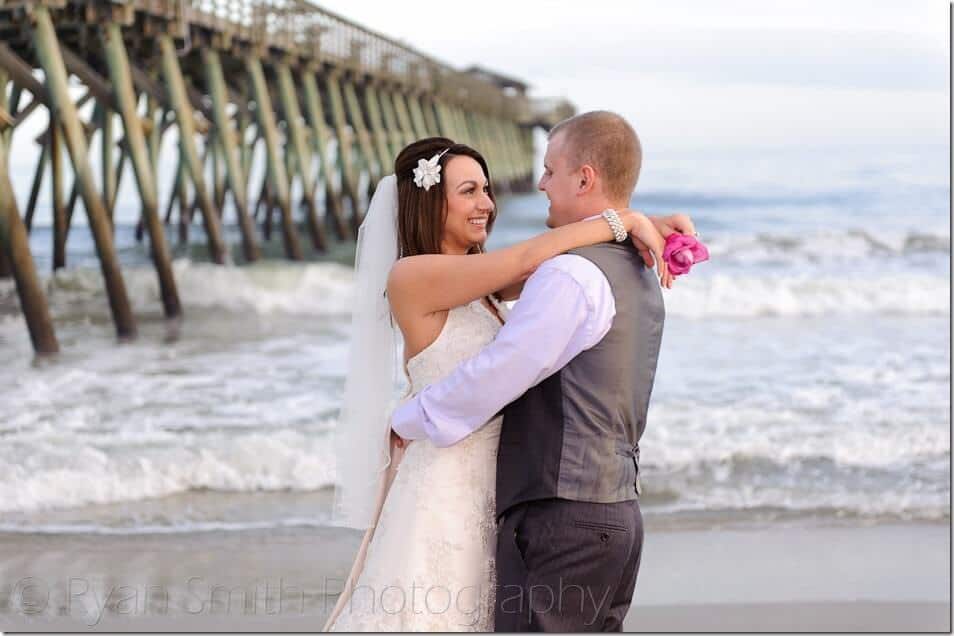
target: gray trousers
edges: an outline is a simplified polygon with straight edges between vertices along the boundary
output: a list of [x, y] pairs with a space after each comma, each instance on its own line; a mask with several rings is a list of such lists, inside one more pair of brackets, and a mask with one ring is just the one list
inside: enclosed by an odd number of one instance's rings
[[497, 589], [495, 616], [495, 632], [543, 631], [552, 632], [622, 631], [622, 624], [632, 599], [640, 563], [644, 532], [640, 508], [636, 500], [608, 504], [548, 499], [516, 505], [507, 511], [499, 523], [496, 561]]

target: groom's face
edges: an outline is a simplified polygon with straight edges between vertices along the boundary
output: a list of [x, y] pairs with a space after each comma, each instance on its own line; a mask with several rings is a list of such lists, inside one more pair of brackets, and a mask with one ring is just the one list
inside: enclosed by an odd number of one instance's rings
[[559, 133], [549, 140], [544, 159], [544, 172], [538, 184], [538, 189], [544, 192], [549, 200], [549, 213], [546, 224], [551, 228], [563, 226], [576, 220], [579, 205], [578, 184], [580, 175], [578, 169], [573, 169], [565, 152], [564, 135]]

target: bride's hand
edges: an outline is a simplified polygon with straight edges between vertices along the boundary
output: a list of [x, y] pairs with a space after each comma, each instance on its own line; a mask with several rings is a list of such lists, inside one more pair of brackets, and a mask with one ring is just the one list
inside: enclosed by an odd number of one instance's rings
[[653, 223], [664, 239], [674, 232], [686, 235], [696, 235], [696, 231], [693, 223], [689, 215], [682, 213], [677, 213], [671, 215], [662, 217], [654, 216], [650, 217]]
[[669, 269], [662, 257], [666, 242], [662, 235], [656, 227], [655, 223], [644, 214], [631, 210], [626, 210], [626, 217], [624, 225], [629, 232], [629, 236], [647, 267], [655, 266], [659, 277], [659, 283], [667, 289], [672, 289], [673, 276], [669, 273]]

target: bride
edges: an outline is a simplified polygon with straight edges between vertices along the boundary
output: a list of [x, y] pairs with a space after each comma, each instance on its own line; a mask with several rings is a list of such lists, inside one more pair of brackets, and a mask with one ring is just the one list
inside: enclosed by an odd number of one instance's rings
[[[347, 582], [324, 630], [329, 631], [492, 631], [494, 606], [495, 506], [495, 466], [501, 419], [499, 415], [461, 442], [441, 449], [424, 440], [403, 446], [390, 435], [389, 420], [397, 368], [403, 368], [412, 394], [441, 379], [492, 340], [507, 316], [502, 300], [517, 299], [523, 282], [543, 261], [571, 249], [613, 240], [613, 230], [604, 218], [575, 222], [489, 254], [482, 249], [497, 215], [487, 162], [478, 151], [445, 138], [427, 138], [408, 145], [396, 158], [393, 175], [381, 179], [359, 233], [356, 261], [356, 289], [349, 368], [336, 451], [339, 481], [335, 504], [335, 524], [367, 530]], [[625, 209], [618, 216], [638, 246], [652, 251], [656, 263], [662, 263], [663, 240], [652, 219]], [[399, 340], [403, 339], [403, 364], [396, 364]], [[670, 280], [663, 265], [659, 273], [667, 286]]]

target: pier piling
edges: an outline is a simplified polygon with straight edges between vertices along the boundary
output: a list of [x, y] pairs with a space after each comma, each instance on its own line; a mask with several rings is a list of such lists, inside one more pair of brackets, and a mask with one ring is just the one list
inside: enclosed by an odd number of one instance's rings
[[[224, 226], [234, 224], [240, 232], [243, 263], [257, 261], [278, 220], [285, 257], [296, 261], [322, 254], [335, 242], [354, 239], [371, 193], [407, 142], [438, 134], [478, 147], [488, 158], [498, 192], [516, 191], [533, 185], [532, 130], [573, 114], [567, 102], [531, 100], [522, 82], [479, 68], [457, 70], [396, 41], [303, 0], [0, 0], [0, 217], [0, 278], [13, 277], [36, 353], [58, 350], [50, 314], [27, 237], [37, 223], [52, 223], [52, 267], [66, 268], [67, 247], [75, 204], [82, 202], [97, 254], [117, 335], [121, 340], [135, 336], [136, 327], [115, 245], [117, 220], [129, 204], [121, 184], [129, 163], [137, 197], [136, 242], [148, 239], [149, 256], [156, 271], [164, 315], [174, 319], [182, 314], [166, 231], [176, 222], [179, 245], [187, 246], [194, 212], [199, 212], [210, 262], [231, 263]], [[38, 110], [49, 114], [47, 129], [34, 140], [18, 140], [14, 132]], [[42, 187], [49, 187], [51, 210], [38, 210]], [[12, 183], [12, 174], [33, 176], [26, 184]], [[22, 187], [26, 206], [21, 211], [14, 187]], [[308, 232], [308, 250], [302, 247], [298, 232]], [[172, 133], [176, 145], [163, 145], [165, 133]], [[21, 144], [35, 144], [29, 153], [20, 152]]]

